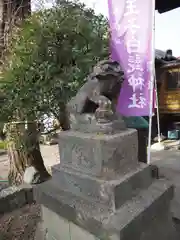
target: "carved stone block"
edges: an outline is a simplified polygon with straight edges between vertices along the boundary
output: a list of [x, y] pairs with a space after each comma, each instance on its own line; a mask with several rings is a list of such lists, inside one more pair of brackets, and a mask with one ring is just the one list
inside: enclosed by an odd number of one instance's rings
[[106, 208], [111, 209], [117, 209], [124, 204], [127, 200], [132, 198], [132, 197], [137, 195], [140, 190], [148, 188], [152, 183], [153, 180], [152, 175], [152, 166], [148, 166], [142, 163], [139, 166], [123, 176], [116, 177], [115, 179], [107, 180], [100, 178], [83, 174], [80, 172], [69, 169], [61, 168], [61, 164], [53, 167], [52, 170], [53, 177], [52, 182], [53, 185], [58, 185], [59, 188], [76, 196], [100, 204], [105, 205]]
[[101, 135], [87, 133], [83, 133], [71, 131], [63, 132], [59, 134], [59, 145], [61, 164], [63, 166], [74, 168], [85, 173], [97, 176], [112, 176], [112, 174], [120, 173], [124, 173], [137, 164], [138, 160], [138, 149], [137, 134], [136, 130], [130, 129], [126, 130], [113, 135], [99, 134]]

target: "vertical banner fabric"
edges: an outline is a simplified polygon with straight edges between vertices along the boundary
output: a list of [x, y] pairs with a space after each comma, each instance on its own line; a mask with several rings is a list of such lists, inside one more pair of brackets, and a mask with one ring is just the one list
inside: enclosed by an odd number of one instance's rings
[[153, 81], [152, 74], [154, 75], [154, 57], [152, 45], [153, 37], [154, 8], [153, 1], [155, 0], [108, 0], [109, 14], [109, 20], [111, 35], [111, 40], [110, 44], [111, 48], [111, 55], [112, 59], [120, 63], [124, 71], [125, 77], [120, 93], [116, 110], [125, 116], [149, 116], [150, 108], [150, 87], [152, 90], [153, 84], [150, 82]]

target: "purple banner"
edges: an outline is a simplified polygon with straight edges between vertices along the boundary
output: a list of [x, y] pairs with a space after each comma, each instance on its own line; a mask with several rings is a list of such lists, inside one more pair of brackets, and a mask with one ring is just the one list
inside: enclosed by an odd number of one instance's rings
[[153, 69], [154, 57], [152, 49], [152, 36], [153, 32], [154, 10], [153, 0], [108, 0], [109, 8], [109, 20], [111, 32], [111, 47], [112, 59], [118, 61], [121, 65], [124, 71], [125, 77], [118, 100], [117, 109], [118, 112], [125, 116], [149, 116], [150, 108], [150, 97], [151, 75], [154, 71]]

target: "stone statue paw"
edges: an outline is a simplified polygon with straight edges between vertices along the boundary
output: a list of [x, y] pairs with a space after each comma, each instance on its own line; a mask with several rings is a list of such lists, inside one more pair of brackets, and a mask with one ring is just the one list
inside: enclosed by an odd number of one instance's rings
[[97, 122], [100, 123], [107, 123], [112, 121], [112, 118], [114, 114], [112, 110], [111, 103], [112, 102], [108, 99], [102, 100], [100, 99], [98, 103], [99, 107], [96, 109], [95, 116]]

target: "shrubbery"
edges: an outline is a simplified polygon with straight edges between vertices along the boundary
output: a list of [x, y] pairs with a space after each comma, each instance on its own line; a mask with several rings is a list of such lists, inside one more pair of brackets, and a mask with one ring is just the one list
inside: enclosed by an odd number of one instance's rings
[[5, 63], [1, 81], [2, 86], [1, 88], [6, 100], [2, 105], [0, 110], [0, 114], [5, 120], [9, 119], [11, 121], [18, 118], [21, 120], [27, 119], [31, 120], [40, 117], [44, 114], [48, 114], [52, 113], [61, 123], [63, 128], [66, 128], [66, 120], [64, 116], [65, 112], [65, 105], [70, 98], [75, 94], [77, 90], [83, 83], [84, 79], [88, 74], [94, 64], [98, 61], [108, 56], [108, 27], [107, 20], [101, 15], [95, 15], [94, 11], [86, 8], [83, 4], [76, 3], [68, 1], [61, 2], [54, 7], [35, 13], [29, 19], [25, 21], [21, 29], [16, 29], [14, 32], [11, 47]]

